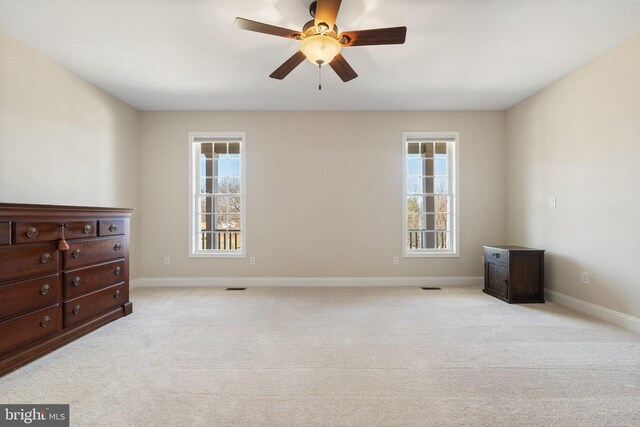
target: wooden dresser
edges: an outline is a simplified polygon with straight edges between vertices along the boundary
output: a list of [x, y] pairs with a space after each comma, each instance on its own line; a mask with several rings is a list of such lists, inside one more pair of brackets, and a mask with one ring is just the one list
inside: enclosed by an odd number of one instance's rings
[[[129, 301], [129, 223], [132, 210], [126, 209], [13, 204], [0, 203], [0, 375], [7, 373], [105, 324], [132, 312], [132, 305]], [[60, 241], [63, 231], [68, 249]]]
[[484, 292], [495, 297], [510, 303], [544, 303], [544, 250], [535, 249], [516, 246], [484, 246], [485, 271]]

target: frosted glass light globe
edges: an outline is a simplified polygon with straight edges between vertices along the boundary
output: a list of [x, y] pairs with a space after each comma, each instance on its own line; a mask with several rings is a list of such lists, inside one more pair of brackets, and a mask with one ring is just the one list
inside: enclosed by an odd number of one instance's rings
[[340, 53], [341, 47], [340, 43], [335, 39], [331, 37], [323, 35], [313, 35], [302, 40], [300, 49], [309, 61], [315, 64], [327, 64], [331, 62], [338, 53]]

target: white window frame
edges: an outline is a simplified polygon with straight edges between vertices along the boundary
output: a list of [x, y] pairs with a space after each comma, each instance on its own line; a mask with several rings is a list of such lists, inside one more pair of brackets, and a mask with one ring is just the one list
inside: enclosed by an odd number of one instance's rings
[[[193, 258], [246, 258], [247, 237], [246, 214], [247, 210], [246, 205], [246, 132], [189, 132], [189, 237], [189, 256]], [[240, 215], [241, 245], [240, 250], [236, 251], [222, 250], [217, 249], [209, 250], [204, 250], [198, 249], [199, 234], [200, 232], [198, 222], [194, 214], [198, 211], [198, 201], [200, 185], [196, 181], [197, 162], [199, 161], [199, 152], [194, 150], [195, 144], [200, 142], [195, 139], [205, 139], [209, 138], [213, 140], [232, 140], [240, 142], [240, 196], [241, 200]]]
[[[404, 258], [421, 257], [459, 257], [460, 238], [459, 215], [460, 192], [459, 189], [459, 157], [460, 139], [459, 132], [402, 132], [402, 139], [403, 152], [402, 157], [402, 252]], [[408, 170], [407, 166], [408, 154], [408, 142], [415, 139], [442, 139], [447, 140], [448, 166], [448, 172], [451, 200], [450, 207], [453, 211], [451, 214], [451, 248], [446, 250], [428, 249], [411, 250], [407, 248], [408, 232], [408, 209], [407, 204], [408, 188]]]

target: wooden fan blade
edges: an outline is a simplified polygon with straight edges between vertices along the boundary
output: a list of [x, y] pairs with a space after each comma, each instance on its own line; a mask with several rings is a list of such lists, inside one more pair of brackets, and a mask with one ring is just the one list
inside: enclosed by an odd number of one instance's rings
[[342, 0], [318, 0], [316, 5], [315, 18], [315, 26], [323, 22], [327, 24], [330, 30], [332, 30], [335, 24], [336, 19]]
[[357, 77], [357, 74], [342, 55], [339, 53], [329, 64], [331, 67], [344, 82], [347, 82]]
[[272, 35], [293, 39], [298, 39], [303, 35], [298, 31], [292, 30], [267, 24], [238, 17], [234, 21], [234, 27], [241, 29]]
[[302, 62], [306, 59], [305, 55], [300, 51], [298, 51], [273, 72], [270, 76], [272, 78], [282, 80], [294, 69]]
[[344, 36], [348, 37], [351, 40], [343, 45], [344, 47], [353, 46], [376, 45], [399, 44], [403, 44], [405, 41], [407, 29], [406, 27], [393, 27], [387, 28], [366, 30], [345, 32], [339, 35], [340, 38]]

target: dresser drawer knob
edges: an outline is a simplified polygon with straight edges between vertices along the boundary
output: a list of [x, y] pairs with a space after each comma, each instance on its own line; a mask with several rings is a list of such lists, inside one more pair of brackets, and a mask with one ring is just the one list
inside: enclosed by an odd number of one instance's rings
[[508, 280], [504, 279], [506, 280], [503, 280], [503, 283], [506, 285], [508, 285]]
[[122, 247], [120, 243], [116, 243], [113, 248], [115, 252], [116, 251], [120, 251]]
[[81, 277], [77, 276], [73, 279], [72, 283], [74, 287], [78, 287], [80, 284], [82, 280]]
[[121, 293], [121, 291], [120, 290], [116, 290], [114, 293], [114, 295], [113, 295], [115, 299], [118, 299], [120, 297]]
[[122, 271], [122, 268], [119, 266], [114, 269], [114, 274], [116, 275], [120, 275]]
[[92, 232], [93, 231], [93, 227], [90, 225], [88, 224], [83, 227], [83, 232], [84, 234], [88, 234]]
[[72, 254], [73, 258], [79, 258], [82, 254], [82, 253], [81, 249], [75, 249]]
[[46, 317], [43, 317], [40, 323], [40, 326], [44, 328], [45, 327], [46, 327], [50, 324], [51, 320], [52, 319], [48, 316], [44, 316]]
[[498, 253], [494, 253], [493, 256], [497, 259], [501, 258], [500, 257], [500, 254]]
[[50, 293], [51, 287], [49, 284], [44, 284], [40, 289], [40, 294], [43, 295], [47, 295]]
[[51, 261], [52, 259], [52, 258], [51, 254], [47, 253], [45, 253], [41, 255], [40, 258], [41, 263], [45, 264]]
[[78, 315], [80, 313], [81, 309], [80, 305], [76, 305], [73, 309], [72, 312], [74, 315]]
[[34, 238], [38, 236], [38, 232], [37, 228], [33, 227], [29, 227], [26, 231], [25, 233], [28, 238]]
[[117, 230], [117, 226], [115, 224], [111, 224], [108, 228], [109, 231], [114, 232]]

